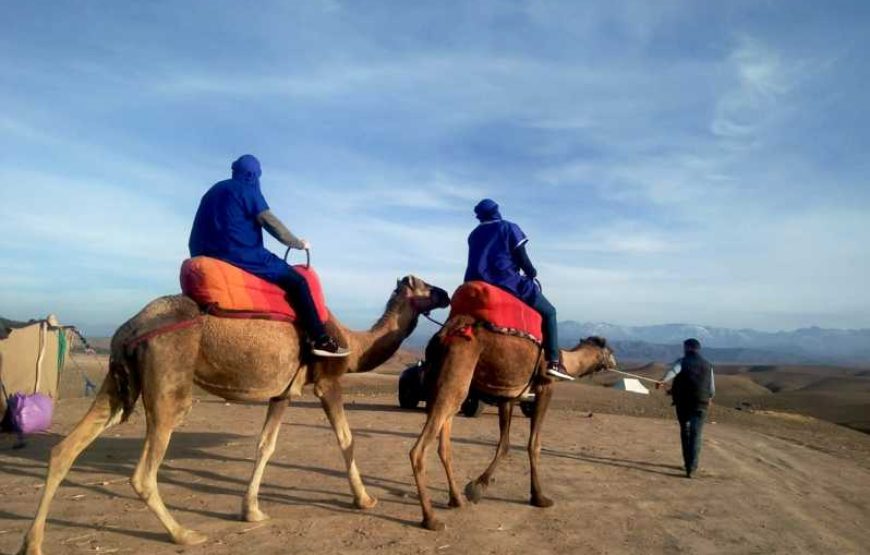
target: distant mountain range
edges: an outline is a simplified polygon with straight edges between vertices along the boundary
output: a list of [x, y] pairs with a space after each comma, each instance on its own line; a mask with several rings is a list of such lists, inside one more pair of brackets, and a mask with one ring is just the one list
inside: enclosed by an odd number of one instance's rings
[[864, 364], [870, 362], [870, 329], [829, 329], [816, 327], [804, 328], [791, 331], [765, 332], [749, 329], [735, 329], [685, 324], [669, 324], [646, 326], [621, 326], [605, 323], [579, 323], [572, 320], [559, 323], [560, 340], [564, 346], [572, 346], [579, 338], [596, 335], [607, 338], [613, 345], [618, 355], [626, 359], [645, 360], [669, 360], [680, 356], [682, 340], [693, 337], [699, 340], [710, 357], [723, 362], [831, 363]]

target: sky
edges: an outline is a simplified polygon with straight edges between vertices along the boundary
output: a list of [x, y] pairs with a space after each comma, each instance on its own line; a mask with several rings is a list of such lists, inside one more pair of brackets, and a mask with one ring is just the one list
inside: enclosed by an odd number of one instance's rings
[[349, 2], [324, 0], [246, 4], [222, 1], [5, 3], [0, 60], [0, 314], [20, 320], [52, 313], [94, 335], [106, 335], [155, 297], [179, 292], [178, 272], [199, 198], [214, 182], [227, 178], [233, 158], [251, 152], [263, 163], [262, 190], [272, 209], [297, 235], [308, 240], [332, 310], [347, 324], [364, 328], [379, 316], [397, 278], [411, 273], [451, 291], [462, 281], [475, 202], [489, 196], [531, 237], [528, 250], [559, 319], [637, 325], [677, 322], [774, 330], [812, 326], [870, 328], [870, 216], [869, 2], [858, 1], [617, 1]]

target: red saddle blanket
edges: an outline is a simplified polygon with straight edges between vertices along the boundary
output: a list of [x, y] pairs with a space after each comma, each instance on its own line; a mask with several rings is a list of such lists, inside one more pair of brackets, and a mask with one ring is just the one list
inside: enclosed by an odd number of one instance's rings
[[524, 332], [542, 342], [542, 318], [538, 312], [510, 293], [497, 287], [481, 281], [471, 281], [460, 285], [454, 293], [451, 300], [451, 317], [455, 315], [467, 315], [479, 320], [485, 321], [496, 327], [508, 328]]
[[[287, 300], [284, 292], [279, 286], [262, 279], [226, 262], [213, 258], [201, 256], [185, 260], [181, 268], [180, 280], [182, 292], [203, 307], [216, 308], [220, 311], [225, 311], [227, 316], [247, 316], [251, 317], [270, 316], [295, 321], [296, 313]], [[293, 268], [307, 279], [321, 321], [326, 322], [329, 315], [319, 277], [313, 269], [298, 265]]]

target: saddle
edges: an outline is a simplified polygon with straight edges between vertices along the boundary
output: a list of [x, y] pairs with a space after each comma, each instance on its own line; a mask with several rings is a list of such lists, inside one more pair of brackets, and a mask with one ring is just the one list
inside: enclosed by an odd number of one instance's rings
[[537, 343], [541, 343], [543, 337], [542, 328], [542, 318], [539, 313], [511, 293], [500, 288], [482, 281], [470, 281], [459, 286], [452, 296], [450, 317], [465, 315], [481, 322], [492, 331], [525, 337]]
[[[285, 293], [281, 287], [256, 276], [226, 262], [211, 257], [199, 256], [185, 260], [181, 267], [180, 278], [182, 293], [191, 298], [208, 314], [221, 317], [264, 319], [292, 322], [297, 319], [296, 312], [286, 299]], [[318, 276], [314, 270], [300, 264], [292, 267], [306, 279], [316, 306], [321, 321], [326, 322], [329, 316], [322, 287]]]

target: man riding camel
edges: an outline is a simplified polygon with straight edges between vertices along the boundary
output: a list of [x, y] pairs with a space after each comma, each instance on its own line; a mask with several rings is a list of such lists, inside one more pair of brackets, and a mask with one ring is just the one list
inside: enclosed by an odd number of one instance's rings
[[280, 258], [264, 248], [262, 229], [266, 230], [282, 244], [294, 249], [310, 249], [309, 243], [294, 236], [270, 210], [260, 188], [261, 167], [256, 157], [250, 154], [239, 157], [232, 165], [232, 178], [214, 184], [202, 198], [194, 220], [189, 241], [190, 257], [207, 256], [222, 260], [281, 287], [298, 315], [301, 324], [308, 337], [312, 354], [324, 357], [345, 357], [351, 351], [342, 347], [327, 333], [320, 319], [306, 279]]
[[543, 346], [547, 360], [546, 375], [562, 380], [573, 380], [561, 363], [558, 339], [556, 310], [543, 294], [535, 280], [537, 273], [526, 252], [527, 237], [518, 225], [502, 218], [498, 204], [490, 199], [484, 199], [475, 206], [474, 211], [480, 223], [468, 237], [469, 251], [465, 281], [484, 281], [511, 293], [541, 314], [543, 321]]

